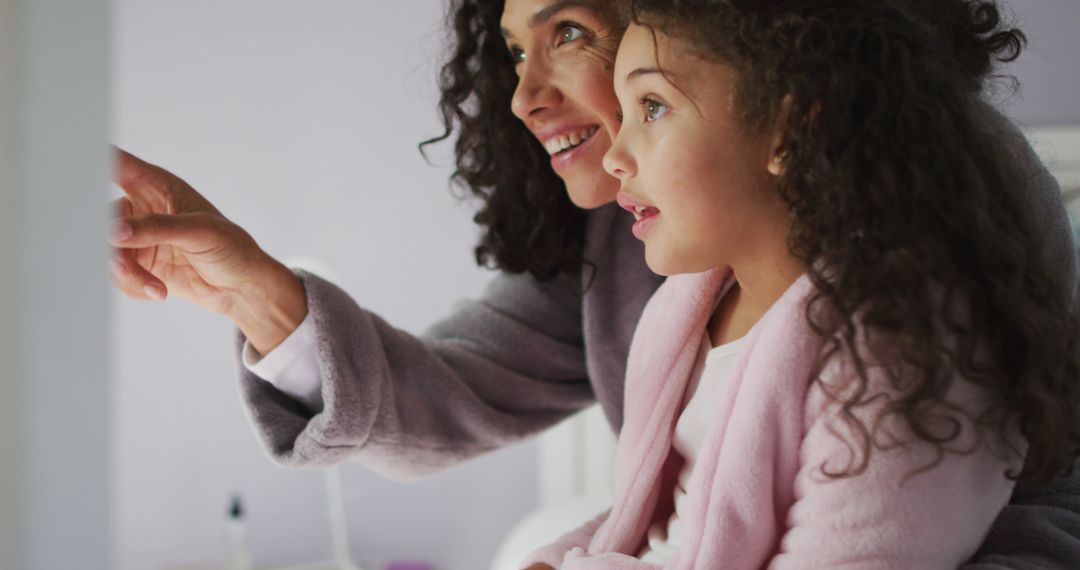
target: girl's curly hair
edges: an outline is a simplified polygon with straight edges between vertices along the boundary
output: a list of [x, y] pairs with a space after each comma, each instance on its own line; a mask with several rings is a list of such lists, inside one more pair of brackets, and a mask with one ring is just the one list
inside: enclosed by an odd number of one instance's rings
[[[632, 0], [631, 19], [683, 41], [701, 57], [730, 65], [737, 71], [736, 105], [747, 127], [781, 131], [786, 155], [778, 189], [794, 217], [789, 249], [803, 262], [817, 290], [806, 312], [813, 329], [827, 341], [826, 359], [842, 352], [851, 356], [859, 373], [853, 388], [836, 397], [861, 459], [838, 477], [864, 472], [883, 416], [900, 418], [918, 438], [936, 447], [938, 462], [960, 436], [960, 423], [953, 420], [943, 433], [937, 409], [954, 410], [945, 397], [958, 374], [991, 395], [991, 407], [974, 418], [979, 433], [998, 434], [1005, 443], [1016, 426], [1027, 442], [1024, 468], [1013, 476], [1024, 482], [1042, 482], [1071, 467], [1080, 450], [1080, 358], [1075, 278], [1074, 259], [1053, 258], [1051, 240], [1027, 207], [1021, 191], [1029, 186], [1023, 167], [986, 123], [993, 115], [981, 96], [995, 63], [1015, 60], [1027, 40], [1019, 30], [1004, 27], [995, 2], [972, 0]], [[898, 395], [869, 426], [852, 413], [871, 397], [867, 367], [871, 362], [882, 366]]]
[[481, 240], [474, 250], [478, 264], [514, 273], [528, 272], [539, 279], [551, 278], [561, 272], [579, 270], [583, 262], [585, 212], [571, 203], [564, 184], [551, 168], [549, 155], [511, 110], [511, 100], [517, 84], [513, 61], [499, 29], [504, 0], [454, 0], [449, 7], [448, 23], [452, 31], [452, 55], [441, 69], [439, 80], [441, 95], [438, 107], [444, 128], [443, 134], [421, 143], [421, 151], [427, 145], [445, 140], [457, 131], [455, 146], [456, 168], [451, 180], [479, 200], [481, 206], [473, 220], [484, 228]]

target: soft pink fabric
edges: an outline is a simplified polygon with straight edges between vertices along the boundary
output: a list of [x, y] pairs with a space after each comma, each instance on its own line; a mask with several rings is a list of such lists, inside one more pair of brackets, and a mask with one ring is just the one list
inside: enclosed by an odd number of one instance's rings
[[[736, 368], [725, 388], [688, 490], [692, 506], [685, 515], [683, 547], [670, 569], [926, 569], [956, 568], [974, 553], [999, 511], [1005, 506], [1013, 486], [1003, 473], [1019, 466], [1020, 458], [1004, 459], [977, 442], [969, 424], [960, 441], [976, 450], [969, 455], [947, 454], [936, 468], [912, 476], [912, 472], [936, 459], [928, 446], [913, 443], [886, 451], [875, 450], [866, 472], [853, 478], [830, 479], [821, 474], [824, 465], [832, 472], [843, 470], [852, 459], [844, 423], [837, 421], [838, 406], [825, 395], [822, 385], [838, 388], [855, 375], [845, 359], [832, 359], [816, 383], [812, 371], [823, 345], [806, 322], [805, 302], [814, 289], [807, 276], [799, 278], [747, 335], [740, 348]], [[672, 434], [708, 322], [729, 272], [721, 270], [670, 277], [648, 303], [634, 338], [628, 362], [624, 424], [616, 455], [614, 501], [611, 511], [531, 555], [524, 565], [540, 561], [564, 570], [639, 570], [659, 568], [636, 559], [658, 498], [674, 492], [668, 485], [661, 489], [659, 473], [671, 450]], [[870, 367], [871, 393], [883, 396], [854, 411], [864, 422], [876, 417], [883, 401], [895, 393], [879, 371]], [[968, 382], [956, 381], [948, 399], [970, 411], [979, 410], [979, 393]], [[881, 431], [895, 441], [914, 441], [901, 422], [885, 420]]]

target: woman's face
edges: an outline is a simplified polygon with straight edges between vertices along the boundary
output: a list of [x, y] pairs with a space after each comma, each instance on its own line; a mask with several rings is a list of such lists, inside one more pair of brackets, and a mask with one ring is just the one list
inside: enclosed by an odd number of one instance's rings
[[618, 103], [612, 86], [614, 61], [620, 38], [618, 27], [590, 2], [569, 0], [506, 0], [501, 20], [502, 32], [514, 60], [519, 81], [512, 100], [512, 110], [548, 151], [553, 169], [564, 181], [572, 202], [580, 208], [595, 208], [614, 201], [620, 183], [604, 171], [602, 160], [612, 143], [608, 133], [617, 130]]
[[783, 168], [774, 158], [777, 142], [774, 136], [753, 132], [744, 126], [735, 111], [736, 73], [731, 66], [704, 60], [691, 52], [682, 42], [641, 26], [631, 25], [619, 49], [614, 81], [623, 112], [623, 122], [604, 165], [622, 183], [618, 203], [635, 214], [634, 234], [646, 244], [646, 262], [654, 272], [664, 275], [698, 272], [721, 266], [736, 266], [741, 260], [758, 258], [765, 248], [785, 243], [789, 221], [786, 207], [775, 190], [775, 178]]

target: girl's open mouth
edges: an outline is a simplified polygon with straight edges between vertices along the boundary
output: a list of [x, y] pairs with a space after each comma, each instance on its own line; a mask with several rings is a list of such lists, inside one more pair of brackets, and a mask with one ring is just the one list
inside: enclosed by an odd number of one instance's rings
[[644, 239], [644, 235], [651, 226], [660, 213], [659, 209], [653, 206], [647, 204], [631, 196], [625, 192], [620, 192], [616, 198], [617, 203], [623, 208], [632, 213], [636, 220], [632, 228], [634, 235], [639, 239]]

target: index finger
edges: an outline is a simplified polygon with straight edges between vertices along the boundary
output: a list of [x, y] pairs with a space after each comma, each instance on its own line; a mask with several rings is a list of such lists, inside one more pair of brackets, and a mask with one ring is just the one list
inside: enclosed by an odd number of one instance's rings
[[133, 202], [150, 211], [161, 213], [173, 213], [175, 209], [171, 188], [173, 184], [168, 173], [159, 167], [149, 163], [124, 150], [114, 146], [114, 150], [116, 154], [116, 169], [114, 175], [114, 181]]
[[112, 175], [112, 180], [130, 196], [133, 192], [138, 192], [140, 188], [157, 186], [163, 182], [159, 168], [137, 157], [133, 154], [115, 145], [112, 149], [116, 154], [116, 170]]

